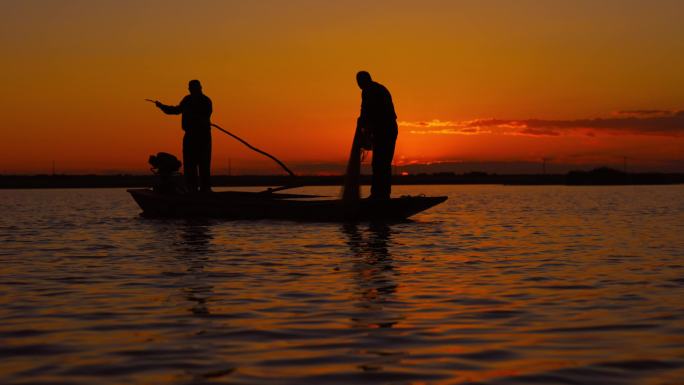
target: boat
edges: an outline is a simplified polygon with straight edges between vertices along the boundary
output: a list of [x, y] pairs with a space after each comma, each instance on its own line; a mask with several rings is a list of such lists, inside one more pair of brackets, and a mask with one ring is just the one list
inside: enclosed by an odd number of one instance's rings
[[294, 220], [299, 221], [401, 221], [448, 200], [446, 196], [404, 196], [384, 201], [361, 199], [355, 205], [345, 205], [341, 199], [331, 199], [313, 195], [280, 193], [269, 190], [258, 192], [229, 191], [200, 194], [161, 193], [151, 189], [140, 188], [127, 190], [140, 207], [144, 217], [163, 218], [206, 217], [214, 218], [256, 220], [261, 219]]

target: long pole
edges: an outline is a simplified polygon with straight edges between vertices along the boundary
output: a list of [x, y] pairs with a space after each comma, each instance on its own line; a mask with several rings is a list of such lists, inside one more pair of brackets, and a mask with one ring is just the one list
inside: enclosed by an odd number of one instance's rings
[[211, 126], [216, 128], [237, 140], [252, 150], [268, 157], [275, 161], [278, 164], [292, 177], [296, 177], [296, 175], [281, 161], [272, 155], [265, 152], [251, 145], [247, 142], [239, 137], [219, 126], [216, 124], [212, 123]]

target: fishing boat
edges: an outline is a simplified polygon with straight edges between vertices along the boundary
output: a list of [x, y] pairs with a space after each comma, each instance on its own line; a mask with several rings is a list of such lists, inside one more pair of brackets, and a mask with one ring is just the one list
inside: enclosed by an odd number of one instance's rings
[[214, 192], [206, 194], [175, 194], [158, 192], [151, 189], [140, 188], [127, 190], [143, 211], [142, 215], [146, 217], [207, 217], [229, 219], [270, 219], [308, 221], [401, 221], [447, 200], [446, 196], [404, 196], [384, 201], [361, 199], [352, 204], [346, 203], [341, 199], [331, 199], [313, 195], [280, 193], [269, 190], [261, 192], [240, 192], [236, 191]]
[[[271, 219], [313, 221], [401, 221], [446, 201], [447, 196], [405, 196], [383, 200], [359, 199], [359, 180], [361, 155], [360, 150], [359, 131], [357, 127], [352, 147], [342, 199], [335, 199], [314, 195], [283, 193], [279, 191], [303, 186], [294, 182], [289, 185], [258, 192], [232, 191], [201, 193], [186, 193], [174, 183], [173, 178], [178, 175], [181, 163], [175, 156], [163, 152], [150, 156], [148, 163], [152, 166], [153, 173], [159, 176], [159, 183], [153, 188], [140, 188], [127, 190], [143, 211], [142, 215], [146, 217], [208, 217], [230, 219]], [[232, 137], [254, 151], [270, 158], [281, 167], [296, 181], [296, 175], [281, 161], [274, 156], [249, 144], [245, 140], [212, 122], [211, 126]]]

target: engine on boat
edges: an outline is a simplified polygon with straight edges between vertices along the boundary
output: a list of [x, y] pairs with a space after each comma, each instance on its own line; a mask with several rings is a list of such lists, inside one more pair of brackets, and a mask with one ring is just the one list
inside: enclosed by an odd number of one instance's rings
[[182, 192], [182, 188], [178, 184], [174, 182], [174, 177], [178, 176], [180, 168], [182, 164], [175, 155], [164, 152], [160, 152], [155, 155], [150, 155], [148, 162], [152, 167], [151, 169], [153, 173], [159, 177], [159, 182], [153, 187], [154, 191], [162, 193], [178, 193]]

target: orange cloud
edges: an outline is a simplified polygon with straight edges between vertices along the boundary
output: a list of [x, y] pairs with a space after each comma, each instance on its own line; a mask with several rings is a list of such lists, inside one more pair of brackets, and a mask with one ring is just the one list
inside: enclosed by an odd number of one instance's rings
[[[593, 136], [597, 134], [621, 134], [680, 137], [684, 136], [684, 111], [673, 112], [662, 110], [636, 110], [632, 111], [620, 111], [619, 115], [630, 115], [625, 117], [561, 120], [527, 119], [519, 120], [495, 119], [480, 119], [465, 121], [443, 121], [435, 119], [428, 122], [400, 122], [401, 126], [423, 128], [423, 130], [410, 130], [411, 134], [438, 134], [445, 135], [456, 134], [461, 135], [491, 133], [506, 135], [554, 136], [579, 134]], [[440, 129], [428, 129], [433, 127], [445, 127]]]

